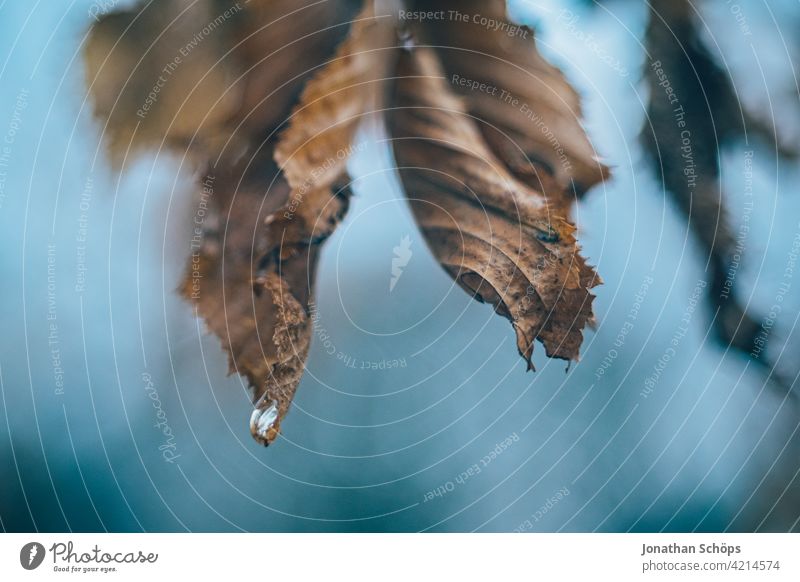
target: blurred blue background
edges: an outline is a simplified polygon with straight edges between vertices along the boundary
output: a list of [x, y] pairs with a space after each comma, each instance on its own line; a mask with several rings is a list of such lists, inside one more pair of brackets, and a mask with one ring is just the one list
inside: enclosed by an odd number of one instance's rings
[[[650, 392], [642, 391], [677, 330], [705, 268], [686, 225], [644, 163], [637, 136], [644, 119], [646, 89], [640, 81], [646, 4], [612, 0], [592, 9], [582, 2], [512, 2], [513, 16], [536, 27], [541, 51], [564, 71], [585, 98], [587, 128], [595, 146], [615, 169], [613, 180], [591, 192], [575, 211], [584, 252], [606, 282], [596, 293], [597, 331], [587, 333], [580, 363], [569, 368], [536, 354], [537, 373], [526, 373], [509, 323], [456, 288], [429, 253], [402, 198], [380, 130], [364, 131], [369, 146], [352, 161], [356, 197], [348, 217], [323, 250], [317, 289], [318, 312], [329, 346], [315, 338], [305, 375], [278, 444], [261, 449], [248, 435], [249, 397], [241, 378], [227, 375], [226, 355], [176, 293], [189, 249], [191, 175], [175, 156], [154, 153], [127, 161], [123, 175], [113, 174], [101, 148], [102, 127], [90, 116], [80, 50], [90, 23], [92, 2], [5, 2], [0, 3], [0, 200], [0, 472], [0, 527], [13, 531], [473, 531], [735, 531], [799, 529], [800, 497], [797, 405], [742, 356], [711, 343], [708, 307], [701, 301], [691, 317], [690, 328]], [[795, 0], [764, 3], [740, 2], [753, 35], [743, 40], [728, 2], [702, 3], [709, 36], [721, 49], [743, 100], [798, 137], [797, 67], [800, 13]], [[753, 158], [753, 228], [737, 283], [759, 319], [773, 303], [800, 223], [800, 169], [756, 148]], [[768, 349], [797, 361], [798, 280], [785, 300]], [[734, 226], [744, 209], [746, 143], [727, 150], [722, 171]], [[392, 249], [410, 236], [412, 258], [390, 293]], [[614, 343], [627, 321], [633, 323], [621, 344]], [[379, 369], [394, 359], [406, 364]]]

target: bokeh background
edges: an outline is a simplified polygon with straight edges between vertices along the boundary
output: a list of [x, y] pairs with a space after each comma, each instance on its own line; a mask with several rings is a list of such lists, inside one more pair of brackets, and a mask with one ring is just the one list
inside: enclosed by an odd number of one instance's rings
[[[709, 306], [691, 299], [699, 282], [709, 280], [696, 241], [643, 157], [639, 141], [648, 89], [641, 79], [646, 2], [513, 1], [513, 17], [536, 28], [541, 51], [563, 70], [585, 98], [586, 126], [595, 146], [614, 169], [614, 179], [590, 193], [575, 211], [584, 251], [606, 282], [597, 291], [598, 328], [587, 334], [580, 363], [569, 369], [536, 353], [537, 373], [526, 373], [509, 324], [456, 288], [425, 247], [402, 197], [380, 128], [368, 128], [351, 167], [356, 197], [345, 222], [324, 247], [317, 286], [319, 325], [305, 375], [278, 444], [263, 450], [249, 436], [250, 397], [240, 377], [227, 375], [226, 355], [176, 292], [189, 250], [193, 177], [178, 157], [161, 152], [126, 160], [124, 174], [113, 173], [102, 149], [102, 127], [91, 115], [80, 54], [97, 1], [20, 2], [0, 1], [0, 389], [0, 528], [11, 531], [780, 531], [800, 530], [800, 417], [796, 397], [743, 355], [714, 343]], [[699, 2], [706, 41], [731, 75], [740, 99], [798, 142], [798, 60], [800, 53], [800, 6], [796, 0]], [[736, 281], [755, 318], [766, 317], [785, 277], [800, 224], [800, 165], [779, 160], [763, 144], [732, 143], [723, 151], [722, 176], [733, 224], [738, 225], [752, 187], [751, 231]], [[767, 347], [793, 385], [797, 357], [800, 272], [785, 296]], [[688, 312], [689, 330], [649, 391], [644, 388]], [[392, 251], [407, 236], [412, 258], [390, 292]]]

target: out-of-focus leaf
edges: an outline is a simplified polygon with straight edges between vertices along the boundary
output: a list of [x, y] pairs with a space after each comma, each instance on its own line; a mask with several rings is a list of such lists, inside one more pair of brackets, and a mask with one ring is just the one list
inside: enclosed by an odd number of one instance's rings
[[191, 145], [201, 150], [201, 157], [224, 151], [229, 155], [239, 155], [251, 141], [264, 139], [284, 120], [306, 79], [346, 33], [353, 11], [349, 2], [298, 0], [252, 0], [246, 3], [232, 0], [162, 0], [137, 4], [132, 9], [105, 14], [91, 29], [85, 52], [87, 78], [96, 115], [103, 123], [113, 161], [118, 165], [131, 145], [135, 149], [166, 145], [183, 149]]
[[[203, 195], [207, 208], [200, 232], [201, 243], [193, 250], [182, 290], [185, 297], [194, 303], [210, 331], [219, 337], [229, 354], [230, 371], [244, 375], [253, 389], [253, 396], [257, 406], [250, 429], [255, 439], [264, 444], [270, 444], [277, 436], [302, 375], [311, 337], [309, 306], [312, 296], [319, 245], [326, 236], [294, 246], [291, 256], [281, 258], [268, 233], [272, 219], [284, 211], [290, 190], [266, 151], [232, 168], [226, 168], [203, 181]], [[347, 196], [342, 194], [329, 204], [336, 210], [330, 217], [338, 221], [347, 208]], [[271, 421], [264, 424], [262, 417], [272, 415]]]
[[257, 406], [250, 423], [254, 438], [265, 445], [275, 439], [301, 377], [310, 341], [308, 312], [319, 245], [329, 235], [347, 208], [347, 190], [337, 188], [338, 196], [310, 194], [291, 224], [296, 233], [288, 246], [277, 226], [291, 216], [290, 188], [273, 161], [275, 140], [269, 137], [285, 121], [303, 83], [327, 60], [351, 23], [352, 3], [275, 0], [253, 0], [247, 4], [206, 0], [192, 3], [173, 1], [146, 4], [106, 16], [92, 29], [86, 55], [95, 113], [109, 127], [111, 155], [118, 163], [129, 147], [154, 147], [162, 143], [183, 149], [191, 143], [198, 165], [206, 170], [195, 198], [203, 219], [197, 224], [182, 293], [194, 304], [211, 332], [218, 336], [229, 355], [230, 370], [247, 377]]
[[336, 183], [347, 182], [346, 163], [352, 151], [356, 130], [369, 114], [374, 112], [383, 99], [385, 79], [392, 62], [396, 37], [393, 23], [387, 15], [376, 15], [373, 2], [369, 1], [355, 18], [349, 34], [328, 63], [308, 82], [290, 118], [288, 129], [282, 132], [275, 150], [275, 157], [292, 189], [290, 199], [284, 212], [276, 214], [271, 223], [271, 238], [280, 243], [280, 255], [287, 256], [293, 252], [293, 245], [305, 244], [331, 233], [335, 226], [336, 204], [332, 204]]
[[[663, 181], [665, 189], [687, 220], [705, 255], [710, 279], [708, 300], [717, 313], [714, 320], [719, 341], [744, 352], [762, 356], [755, 343], [761, 326], [739, 302], [735, 277], [739, 262], [736, 239], [730, 228], [729, 212], [719, 177], [722, 148], [747, 135], [776, 144], [775, 134], [762, 123], [756, 121], [742, 106], [727, 72], [719, 66], [700, 38], [695, 10], [687, 0], [653, 0], [645, 39], [650, 60], [645, 64], [645, 76], [649, 85], [648, 122], [642, 130], [642, 140], [655, 172]], [[778, 147], [778, 154], [789, 152]]]

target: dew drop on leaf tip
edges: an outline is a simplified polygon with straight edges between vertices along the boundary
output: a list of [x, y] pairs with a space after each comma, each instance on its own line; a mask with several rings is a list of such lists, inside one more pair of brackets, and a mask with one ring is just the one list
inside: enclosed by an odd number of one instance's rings
[[268, 446], [270, 439], [275, 436], [271, 434], [278, 416], [277, 404], [275, 402], [267, 401], [263, 395], [256, 404], [250, 419], [250, 430], [253, 437], [261, 443]]

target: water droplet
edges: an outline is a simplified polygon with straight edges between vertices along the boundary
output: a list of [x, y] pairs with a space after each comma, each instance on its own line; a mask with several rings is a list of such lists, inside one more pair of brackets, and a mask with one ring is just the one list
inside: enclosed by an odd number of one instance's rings
[[275, 437], [274, 426], [278, 418], [278, 410], [276, 402], [267, 401], [263, 395], [256, 404], [250, 419], [250, 430], [252, 435], [257, 441], [267, 445]]
[[410, 52], [415, 46], [415, 42], [414, 38], [412, 34], [407, 28], [404, 27], [397, 32], [398, 36], [401, 46], [405, 51]]

